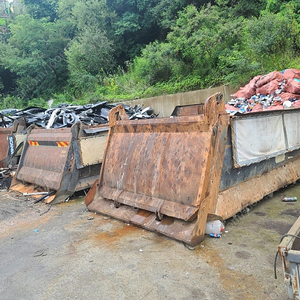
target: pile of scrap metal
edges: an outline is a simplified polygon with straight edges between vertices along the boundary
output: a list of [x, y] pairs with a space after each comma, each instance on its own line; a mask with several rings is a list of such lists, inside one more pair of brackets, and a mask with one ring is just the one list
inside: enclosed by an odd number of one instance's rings
[[300, 70], [294, 69], [288, 69], [280, 72], [276, 71], [270, 73], [266, 75], [260, 75], [256, 76], [246, 85], [240, 88], [235, 94], [231, 95], [231, 100], [226, 105], [226, 110], [233, 115], [237, 113], [246, 113], [267, 110], [279, 110], [289, 108], [295, 108], [300, 107]]
[[295, 182], [300, 178], [300, 128], [295, 124], [300, 124], [300, 109], [265, 111], [230, 116], [226, 111], [221, 93], [212, 96], [203, 104], [176, 108], [172, 118], [147, 119], [139, 121], [129, 120], [122, 106], [114, 108], [110, 113], [109, 132], [100, 175], [84, 200], [89, 210], [113, 217], [184, 242], [193, 247], [203, 240], [207, 221], [228, 219], [247, 207], [282, 187]]
[[[22, 118], [26, 120], [27, 127], [28, 126], [33, 124], [43, 128], [59, 128], [70, 127], [77, 122], [81, 122], [87, 125], [95, 125], [108, 123], [108, 115], [110, 110], [119, 104], [109, 103], [104, 101], [94, 104], [80, 105], [60, 104], [52, 108], [46, 109], [38, 107], [30, 107], [22, 110], [12, 109], [7, 109], [0, 111], [0, 127], [11, 127], [16, 119]], [[137, 119], [152, 118], [157, 116], [151, 107], [144, 108], [138, 105], [131, 107], [124, 104], [125, 111], [130, 119]]]

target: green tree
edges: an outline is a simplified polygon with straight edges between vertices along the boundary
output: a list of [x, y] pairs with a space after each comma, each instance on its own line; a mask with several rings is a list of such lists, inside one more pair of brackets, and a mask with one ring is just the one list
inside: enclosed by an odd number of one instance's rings
[[[118, 61], [119, 64], [123, 64], [125, 61], [133, 59], [135, 56], [140, 55], [142, 49], [148, 44], [156, 40], [163, 41], [170, 30], [171, 26], [175, 24], [178, 12], [193, 1], [187, 0], [150, 0], [110, 0], [107, 4], [111, 11], [115, 12], [116, 14], [115, 22], [111, 24], [115, 40], [115, 48]], [[200, 6], [211, 1], [196, 1]]]
[[98, 80], [96, 76], [102, 73], [108, 73], [114, 68], [113, 51], [113, 44], [107, 37], [105, 33], [96, 27], [86, 27], [86, 29], [80, 32], [71, 43], [66, 53], [69, 71], [70, 71], [70, 84], [78, 90], [83, 89], [81, 90], [93, 89]]
[[133, 74], [138, 78], [142, 78], [147, 79], [147, 81], [150, 85], [154, 85], [160, 82], [167, 82], [177, 77], [178, 74], [184, 73], [184, 65], [181, 61], [176, 58], [174, 49], [172, 43], [163, 43], [155, 42], [146, 46], [142, 51], [142, 56], [135, 58], [132, 70]]
[[[216, 4], [221, 7], [228, 7], [232, 8], [233, 15], [236, 16], [242, 16], [248, 18], [253, 16], [257, 17], [260, 15], [260, 11], [265, 9], [268, 0], [251, 0], [253, 1], [245, 0], [215, 0]], [[279, 1], [275, 0], [273, 0], [277, 2]]]
[[1, 47], [0, 54], [0, 59], [5, 67], [17, 75], [16, 86], [15, 93], [24, 98], [32, 98], [41, 95], [49, 95], [61, 87], [66, 83], [67, 76], [67, 72], [66, 62], [64, 54], [64, 49], [68, 40], [64, 38], [63, 31], [59, 24], [49, 22], [45, 19], [36, 20], [28, 15], [19, 15], [10, 26], [11, 32], [11, 36], [8, 41], [8, 44]]
[[240, 33], [243, 25], [243, 17], [233, 19], [231, 14], [232, 10], [228, 8], [220, 8], [216, 6], [205, 6], [199, 10], [194, 6], [188, 6], [185, 10], [179, 13], [176, 26], [174, 26], [167, 39], [174, 47], [176, 54], [188, 67], [188, 74], [193, 74], [200, 77], [203, 82], [207, 85], [217, 84], [221, 83], [224, 79], [219, 69], [220, 57], [227, 49], [231, 49], [234, 45], [240, 41], [241, 37]]
[[58, 0], [37, 0], [39, 1], [33, 0], [23, 0], [26, 7], [26, 8], [31, 16], [36, 19], [48, 18], [50, 21], [54, 21], [57, 17], [58, 5]]
[[261, 67], [261, 72], [265, 73], [273, 69], [277, 69], [286, 68], [289, 60], [299, 53], [299, 27], [291, 11], [283, 14], [280, 13], [276, 14], [266, 12], [259, 17], [248, 21], [245, 27], [243, 37], [245, 48], [247, 52], [249, 60], [258, 62]]

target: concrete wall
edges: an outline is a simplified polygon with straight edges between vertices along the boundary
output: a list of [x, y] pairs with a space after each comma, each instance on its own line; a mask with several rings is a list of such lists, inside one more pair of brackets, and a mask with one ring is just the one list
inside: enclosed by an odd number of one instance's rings
[[130, 106], [141, 105], [145, 107], [151, 106], [154, 109], [155, 113], [159, 113], [159, 117], [169, 117], [174, 109], [176, 105], [184, 105], [193, 104], [204, 103], [207, 98], [213, 94], [219, 92], [223, 94], [225, 102], [230, 101], [230, 95], [237, 91], [227, 84], [223, 86], [207, 89], [199, 90], [188, 92], [169, 95], [165, 95], [156, 97], [126, 101], [125, 103]]

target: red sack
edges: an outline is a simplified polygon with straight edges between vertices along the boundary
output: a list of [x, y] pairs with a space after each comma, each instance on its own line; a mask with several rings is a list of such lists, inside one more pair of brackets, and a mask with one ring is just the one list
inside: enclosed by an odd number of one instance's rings
[[252, 96], [256, 94], [256, 83], [261, 77], [261, 75], [257, 75], [259, 76], [255, 76], [248, 84], [241, 88], [234, 94], [230, 96], [235, 99], [236, 98], [243, 98], [248, 99], [252, 97]]
[[253, 107], [252, 112], [262, 111], [263, 109], [263, 108], [262, 104], [259, 103], [257, 104]]
[[293, 102], [293, 107], [295, 108], [299, 108], [300, 106], [300, 100]]
[[290, 79], [299, 78], [300, 80], [300, 70], [296, 69], [287, 69], [283, 71], [282, 70], [282, 74], [285, 80]]
[[280, 96], [283, 102], [287, 100], [294, 99], [300, 99], [300, 95], [296, 94], [294, 94], [287, 92], [283, 92], [278, 96]]
[[254, 77], [249, 83], [250, 85], [256, 88], [257, 86], [257, 82], [264, 76], [262, 75], [258, 75]]
[[267, 84], [272, 81], [277, 80], [277, 82], [283, 81], [284, 79], [283, 75], [278, 71], [274, 71], [266, 75], [261, 77], [257, 82], [256, 85], [258, 88], [264, 86], [266, 84]]
[[299, 94], [300, 96], [300, 82], [299, 82], [294, 79], [288, 79], [283, 89], [284, 92], [288, 92], [294, 94]]
[[241, 89], [234, 94], [230, 96], [235, 99], [236, 98], [243, 98], [248, 99], [252, 97], [252, 96], [256, 94], [256, 89], [248, 84], [247, 85], [241, 88], [239, 88]]
[[262, 95], [271, 95], [273, 91], [274, 95], [275, 93], [275, 92], [279, 87], [279, 83], [276, 79], [256, 89], [256, 93], [258, 93]]
[[225, 109], [227, 110], [238, 111], [239, 109], [239, 108], [229, 104], [225, 104]]
[[282, 104], [279, 105], [271, 106], [270, 106], [266, 109], [268, 110], [283, 110], [284, 108]]

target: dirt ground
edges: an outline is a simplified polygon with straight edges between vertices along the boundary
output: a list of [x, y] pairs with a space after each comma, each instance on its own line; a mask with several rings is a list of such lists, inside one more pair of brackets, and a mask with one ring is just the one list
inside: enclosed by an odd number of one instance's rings
[[282, 195], [300, 197], [300, 184], [274, 193], [274, 198], [267, 198], [226, 222], [226, 231], [220, 239], [206, 237], [203, 243], [191, 251], [181, 243], [100, 215], [86, 211], [82, 196], [63, 204], [50, 206], [42, 203], [34, 204], [32, 200], [8, 191], [0, 191], [0, 299], [145, 299], [206, 299], [211, 300], [272, 299], [287, 300], [281, 263], [278, 259], [278, 279], [274, 280], [274, 259], [281, 236], [287, 232], [300, 214], [300, 202], [286, 203], [279, 201]]

